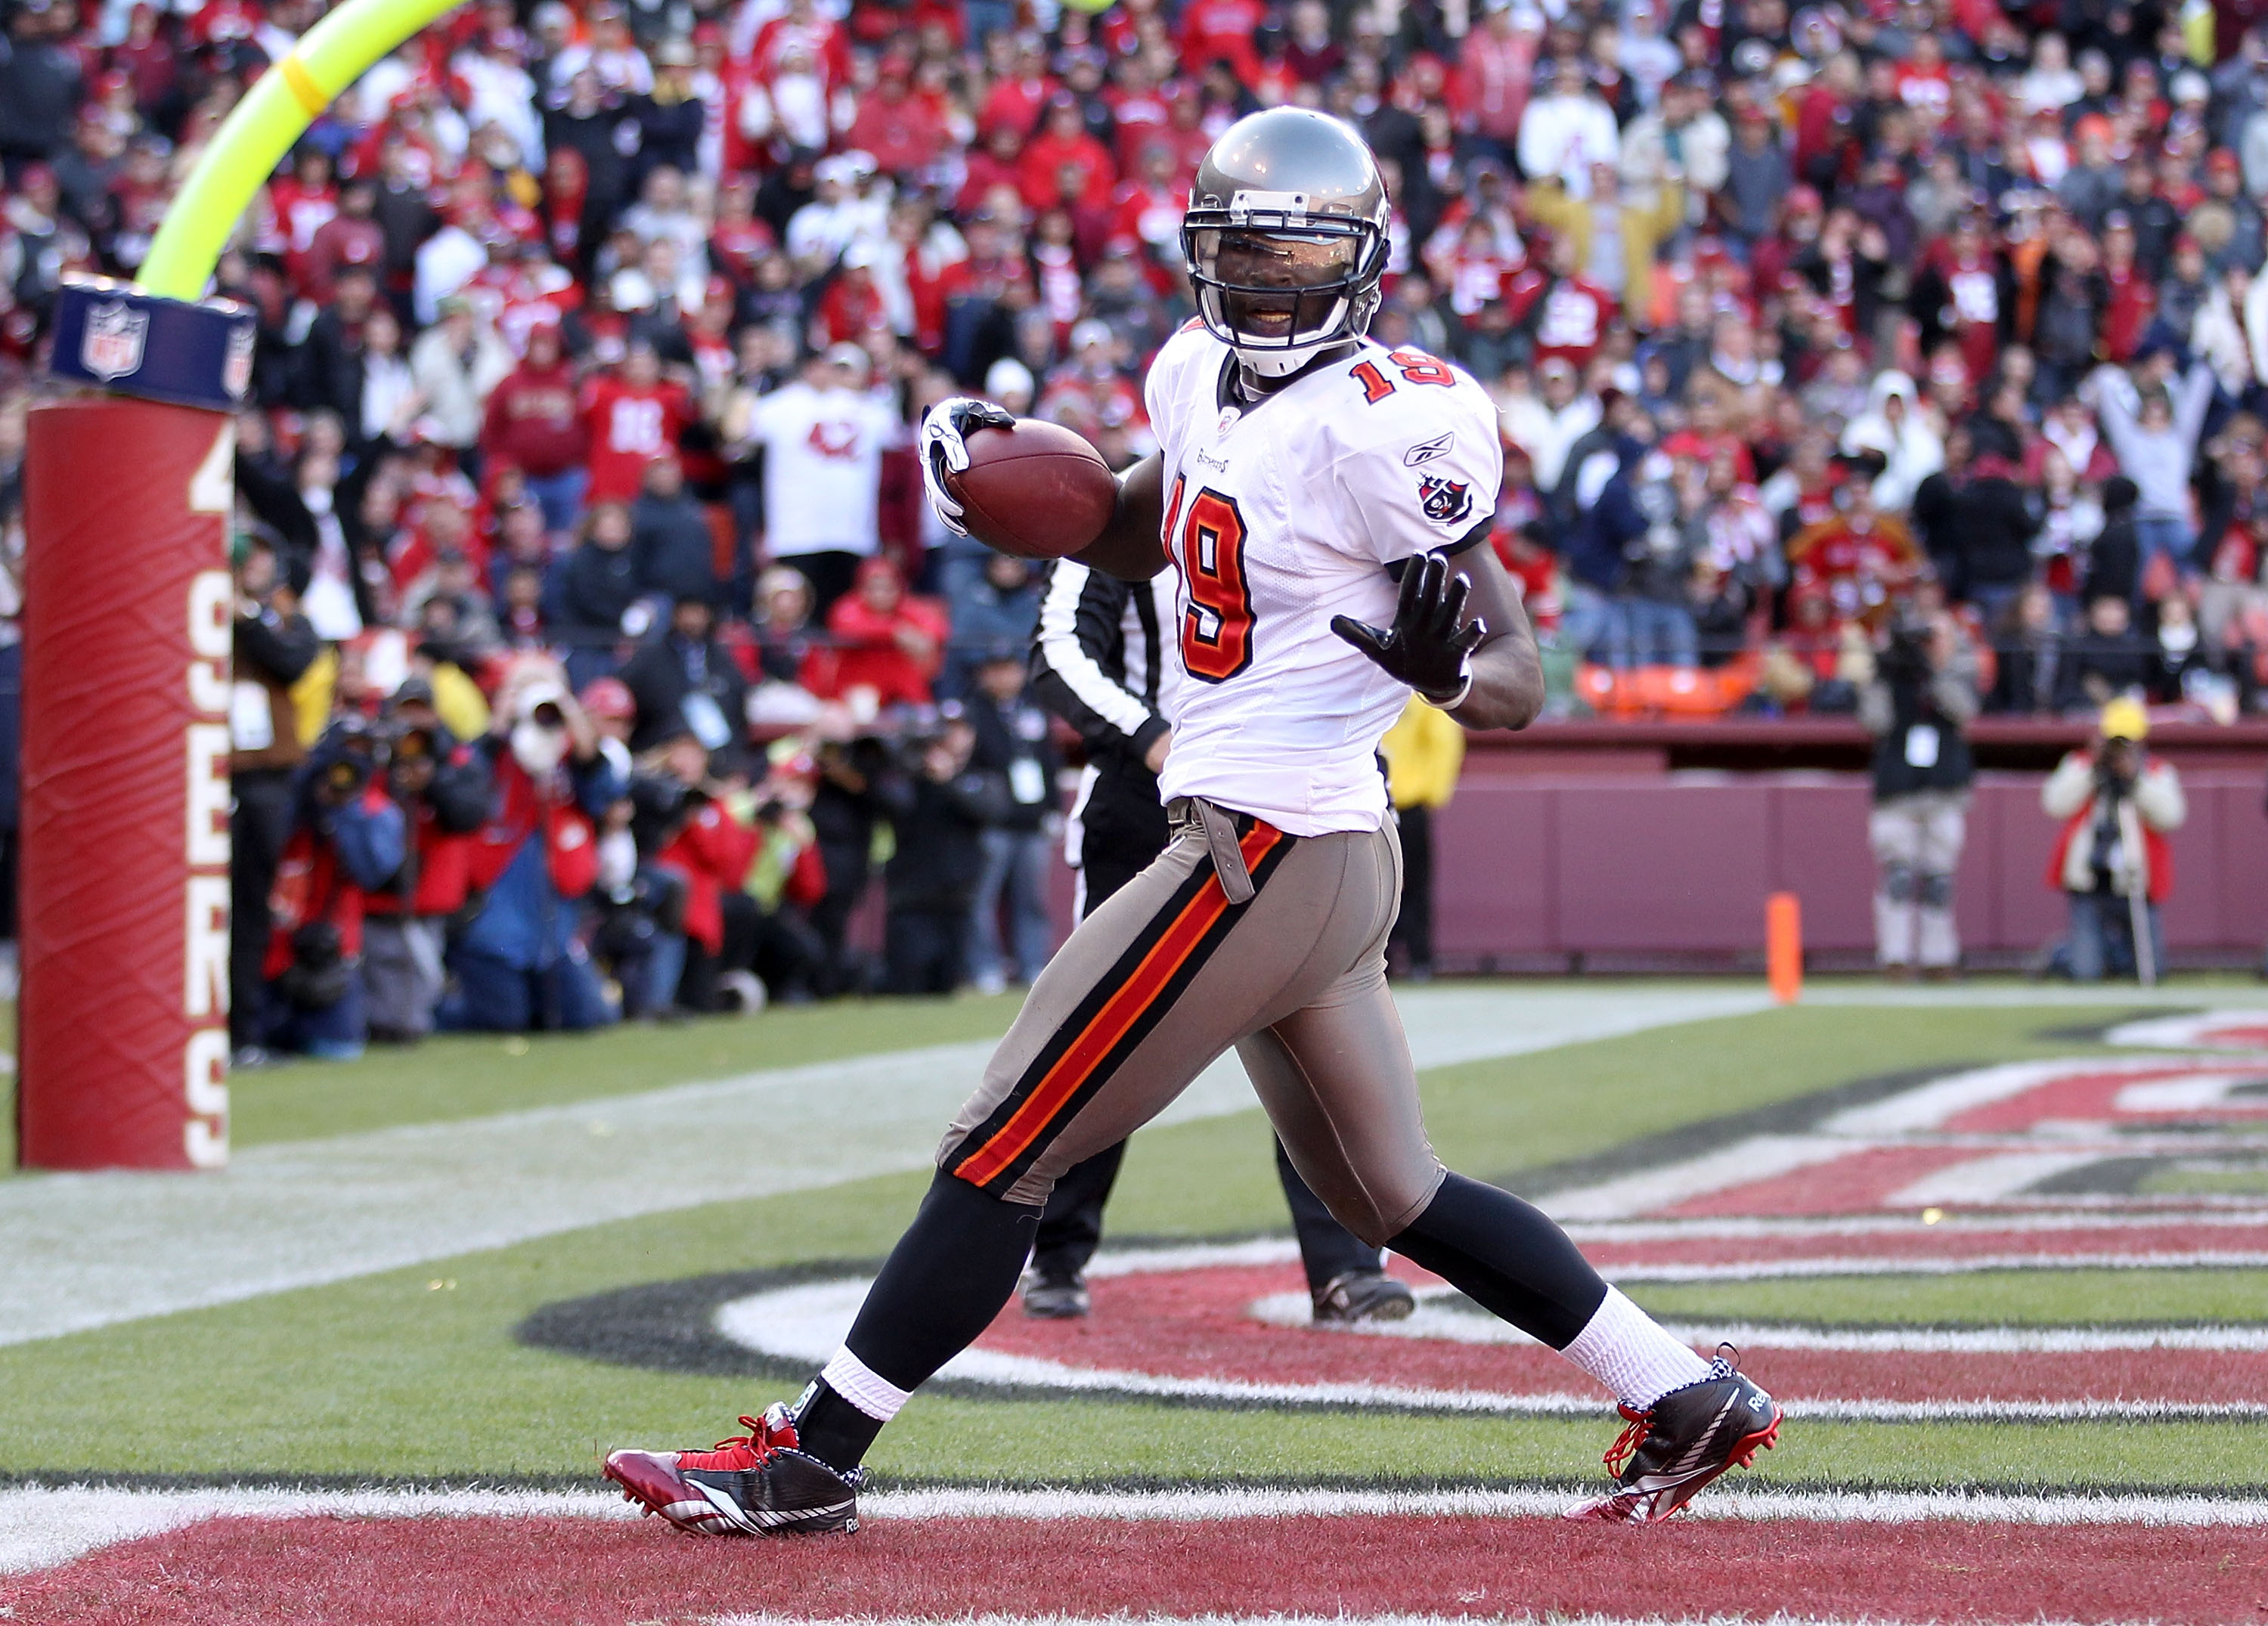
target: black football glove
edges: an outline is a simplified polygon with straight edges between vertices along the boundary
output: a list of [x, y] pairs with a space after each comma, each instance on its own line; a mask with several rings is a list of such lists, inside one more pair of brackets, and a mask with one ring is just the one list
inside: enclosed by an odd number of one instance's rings
[[1468, 577], [1453, 572], [1446, 555], [1429, 552], [1411, 558], [1403, 570], [1394, 623], [1384, 630], [1344, 615], [1332, 617], [1331, 630], [1427, 700], [1447, 707], [1461, 703], [1470, 685], [1470, 654], [1487, 636], [1486, 623], [1477, 617], [1468, 623], [1462, 615], [1471, 585]]
[[924, 482], [929, 500], [946, 527], [958, 534], [966, 535], [962, 506], [946, 490], [944, 475], [966, 470], [970, 463], [963, 437], [979, 428], [1012, 428], [1016, 421], [1012, 415], [991, 402], [970, 397], [953, 397], [938, 402], [926, 415], [920, 434]]

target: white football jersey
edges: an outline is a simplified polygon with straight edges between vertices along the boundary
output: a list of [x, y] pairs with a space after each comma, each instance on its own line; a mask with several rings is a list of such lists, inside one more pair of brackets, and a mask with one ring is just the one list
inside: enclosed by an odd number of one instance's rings
[[1494, 402], [1469, 374], [1423, 353], [1369, 342], [1252, 405], [1239, 406], [1227, 388], [1233, 351], [1194, 323], [1164, 345], [1148, 375], [1145, 396], [1164, 460], [1166, 550], [1176, 571], [1177, 644], [1187, 679], [1160, 789], [1164, 797], [1197, 796], [1257, 816], [1295, 836], [1379, 828], [1388, 810], [1376, 747], [1406, 703], [1408, 689], [1329, 629], [1338, 614], [1382, 627], [1391, 622], [1399, 589], [1386, 567], [1463, 540], [1493, 513], [1503, 467]]

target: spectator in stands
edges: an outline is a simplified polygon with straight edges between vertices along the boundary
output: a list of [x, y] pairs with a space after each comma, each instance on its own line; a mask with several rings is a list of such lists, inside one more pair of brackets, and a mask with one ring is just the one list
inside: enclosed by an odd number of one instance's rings
[[352, 1059], [362, 1054], [368, 1035], [362, 961], [364, 897], [395, 876], [406, 855], [404, 820], [379, 777], [385, 767], [385, 744], [364, 718], [349, 715], [328, 728], [294, 779], [291, 833], [284, 842], [272, 888], [271, 935], [263, 968], [267, 982], [265, 1042], [270, 1050], [330, 1059]]
[[706, 508], [687, 490], [682, 462], [674, 455], [655, 457], [644, 472], [640, 495], [631, 509], [632, 544], [637, 583], [643, 592], [669, 599], [698, 598], [716, 604], [720, 592], [715, 565], [716, 541]]
[[948, 600], [951, 648], [939, 689], [956, 699], [970, 693], [974, 667], [986, 651], [1004, 645], [1021, 651], [1029, 647], [1038, 622], [1043, 584], [1030, 561], [987, 549], [976, 580]]
[[2146, 753], [2148, 718], [2139, 701], [2121, 695], [2102, 708], [2095, 746], [2067, 754], [2042, 789], [2042, 806], [2062, 826], [2048, 867], [2048, 884], [2066, 894], [2069, 931], [2050, 955], [2048, 968], [2079, 982], [2097, 982], [2106, 975], [2134, 975], [2146, 982], [2162, 975], [2166, 968], [2161, 909], [2174, 882], [2169, 835], [2186, 820], [2186, 799], [2174, 766]]
[[873, 709], [895, 703], [924, 704], [931, 699], [931, 683], [939, 670], [948, 634], [946, 616], [935, 602], [907, 592], [899, 570], [887, 559], [870, 558], [857, 567], [855, 591], [836, 601], [826, 622], [836, 648], [831, 697], [844, 697], [870, 715]]
[[580, 515], [586, 480], [587, 424], [578, 409], [574, 370], [563, 355], [558, 323], [555, 320], [537, 321], [528, 331], [525, 354], [519, 366], [505, 375], [487, 398], [479, 443], [482, 458], [520, 468], [529, 492], [541, 507], [546, 528], [555, 532], [572, 531]]
[[2138, 364], [2133, 380], [2117, 373], [2097, 374], [2088, 385], [2102, 416], [2103, 432], [2117, 457], [2121, 472], [2133, 481], [2139, 493], [2136, 525], [2145, 574], [2152, 560], [2162, 555], [2186, 570], [2197, 541], [2191, 526], [2190, 489], [2198, 441], [2216, 384], [2211, 369], [2200, 361], [2174, 386], [2170, 351], [2161, 349]]
[[1958, 622], [1940, 608], [1925, 620], [1911, 612], [1892, 622], [1876, 646], [1873, 678], [1861, 688], [1859, 718], [1875, 738], [1872, 768], [1874, 803], [1867, 830], [1878, 872], [1874, 904], [1878, 965], [1892, 979], [1949, 977], [1958, 972], [1961, 954], [1955, 918], [1954, 882], [1965, 838], [1966, 812], [1975, 767], [1964, 731], [1979, 709], [1977, 657]]
[[618, 1013], [608, 1004], [578, 933], [575, 902], [591, 892], [597, 879], [596, 824], [625, 791], [623, 780], [600, 748], [598, 733], [563, 683], [540, 663], [521, 668], [499, 694], [494, 729], [473, 747], [495, 784], [488, 819], [475, 835], [469, 879], [481, 903], [451, 952], [456, 987], [438, 1014], [443, 1027], [503, 1032], [578, 1030], [610, 1024]]
[[2088, 601], [2084, 631], [2065, 651], [2057, 697], [2058, 709], [2067, 713], [2095, 714], [2117, 696], [2143, 689], [2149, 677], [2150, 651], [2132, 624], [2131, 606], [2126, 599], [2106, 593]]
[[475, 473], [487, 400], [513, 368], [512, 357], [491, 327], [479, 317], [469, 297], [451, 295], [439, 303], [439, 320], [422, 333], [409, 349], [409, 366], [431, 441], [455, 452], [460, 464]]
[[640, 604], [642, 589], [632, 545], [634, 533], [630, 508], [621, 502], [608, 501], [594, 504], [583, 519], [583, 540], [557, 568], [558, 578], [552, 591], [554, 630], [565, 648], [568, 671], [583, 682], [612, 672], [615, 665], [615, 649], [626, 636], [633, 636], [650, 620]]
[[1020, 639], [999, 639], [980, 651], [963, 710], [974, 735], [968, 765], [1005, 790], [996, 814], [980, 837], [983, 865], [972, 894], [967, 967], [978, 991], [996, 994], [1011, 982], [1029, 986], [1053, 953], [1055, 931], [1048, 898], [1048, 872], [1061, 825], [1057, 783], [1063, 763], [1051, 740], [1049, 715], [1026, 692], [1029, 631]]
[[587, 502], [631, 501], [638, 493], [645, 468], [655, 458], [679, 453], [686, 430], [698, 416], [691, 395], [681, 381], [665, 375], [662, 360], [652, 338], [641, 335], [629, 338], [618, 372], [596, 376], [585, 384], [581, 405], [589, 436]]
[[823, 618], [850, 587], [854, 573], [880, 549], [879, 502], [882, 452], [904, 437], [902, 424], [890, 406], [867, 391], [869, 357], [857, 343], [835, 343], [806, 364], [800, 379], [758, 401], [742, 436], [764, 452], [765, 556], [794, 565], [812, 585], [815, 614]]

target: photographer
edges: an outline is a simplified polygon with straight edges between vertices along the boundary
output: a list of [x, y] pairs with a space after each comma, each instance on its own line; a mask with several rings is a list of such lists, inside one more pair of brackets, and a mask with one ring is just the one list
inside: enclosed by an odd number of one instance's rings
[[1965, 836], [1966, 811], [1975, 768], [1963, 730], [1980, 710], [1977, 655], [1956, 622], [1940, 607], [1926, 616], [1910, 612], [1889, 624], [1874, 656], [1873, 675], [1860, 688], [1858, 717], [1876, 739], [1872, 765], [1874, 803], [1868, 823], [1869, 842], [1879, 870], [1874, 907], [1879, 965], [1892, 978], [1951, 976], [1958, 968], [1960, 951], [1953, 905], [1954, 880]]
[[900, 994], [951, 993], [963, 982], [971, 904], [983, 865], [982, 838], [986, 827], [998, 820], [1010, 804], [1004, 776], [969, 767], [976, 735], [968, 721], [949, 704], [944, 715], [917, 721], [901, 745], [898, 766], [875, 784], [875, 793], [893, 823], [897, 848], [885, 867], [886, 921], [885, 946], [888, 991]]
[[2064, 822], [2048, 869], [2049, 884], [2066, 892], [2069, 909], [2069, 932], [2050, 954], [2049, 968], [2080, 982], [2097, 982], [2106, 975], [2132, 975], [2144, 983], [2154, 982], [2165, 969], [2161, 907], [2173, 883], [2169, 835], [2186, 820], [2186, 800], [2174, 767], [2146, 754], [2147, 718], [2140, 702], [2123, 695], [2102, 707], [2095, 749], [2073, 752], [2061, 762], [2043, 788], [2042, 805], [2047, 814]]
[[577, 935], [577, 901], [591, 892], [598, 878], [595, 820], [603, 817], [624, 791], [623, 779], [601, 751], [593, 725], [553, 670], [538, 664], [510, 679], [497, 697], [491, 732], [472, 747], [494, 781], [486, 820], [475, 835], [468, 878], [482, 901], [451, 953], [457, 988], [438, 1015], [443, 1027], [496, 1032], [571, 1031], [607, 1025], [616, 1019]]
[[362, 954], [365, 894], [385, 886], [402, 865], [406, 849], [404, 819], [379, 777], [385, 765], [384, 743], [365, 720], [350, 715], [334, 723], [319, 741], [294, 784], [291, 830], [283, 847], [273, 890], [271, 936], [265, 964], [268, 1001], [266, 1042], [273, 1049], [331, 1059], [352, 1059], [363, 1053], [365, 1039]]
[[726, 987], [739, 987], [743, 1010], [755, 1003], [734, 973], [746, 976], [746, 967], [727, 955], [727, 905], [755, 907], [740, 891], [759, 846], [757, 835], [732, 815], [730, 790], [711, 777], [711, 757], [700, 740], [683, 732], [647, 754], [641, 779], [661, 782], [645, 793], [657, 812], [652, 822], [654, 863], [684, 879], [682, 921], [685, 949], [681, 976], [674, 992], [676, 1005], [704, 1015], [724, 1009]]
[[232, 791], [231, 1037], [236, 1067], [254, 1066], [263, 1061], [267, 1026], [266, 966], [271, 945], [270, 894], [292, 826], [295, 773], [306, 758], [290, 690], [313, 663], [320, 647], [269, 542], [257, 536], [248, 539], [234, 568], [236, 599], [232, 643], [233, 678], [230, 713]]
[[488, 769], [438, 721], [431, 685], [421, 677], [405, 680], [387, 704], [388, 751], [384, 785], [404, 817], [409, 838], [407, 860], [387, 886], [371, 894], [365, 903], [364, 975], [368, 995], [370, 1037], [379, 1042], [412, 1043], [431, 1034], [446, 982], [445, 954], [448, 921], [466, 906], [469, 896], [473, 835], [486, 818], [490, 788]]
[[877, 791], [891, 769], [891, 747], [875, 732], [855, 723], [847, 707], [836, 705], [823, 713], [814, 734], [815, 783], [809, 811], [823, 876], [823, 891], [808, 916], [822, 948], [814, 991], [823, 997], [869, 990], [871, 979], [865, 957], [848, 944], [849, 919], [868, 889], [876, 825], [885, 809]]
[[[976, 741], [971, 762], [977, 769], [999, 776], [1008, 792], [1002, 816], [983, 833], [983, 865], [972, 904], [969, 970], [980, 992], [997, 993], [1011, 980], [1027, 985], [1035, 980], [1054, 950], [1055, 931], [1046, 894], [1049, 862], [1060, 822], [1057, 776], [1062, 763], [1049, 737], [1049, 716], [1026, 694], [1027, 659], [1021, 644], [1001, 643], [983, 650], [964, 707]], [[1004, 897], [1009, 923], [1005, 957], [1000, 917]]]

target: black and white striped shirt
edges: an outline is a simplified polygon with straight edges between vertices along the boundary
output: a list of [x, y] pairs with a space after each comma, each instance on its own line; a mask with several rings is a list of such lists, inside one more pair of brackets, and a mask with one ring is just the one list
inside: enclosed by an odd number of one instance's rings
[[1106, 755], [1122, 755], [1139, 763], [1155, 739], [1171, 727], [1180, 674], [1176, 653], [1167, 644], [1174, 625], [1174, 576], [1168, 570], [1146, 583], [1128, 583], [1068, 559], [1055, 562], [1040, 611], [1032, 665], [1034, 695], [1045, 708], [1069, 722], [1083, 739], [1091, 761]]

